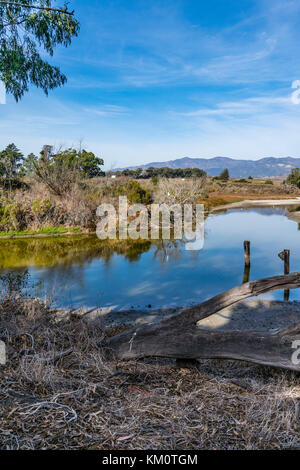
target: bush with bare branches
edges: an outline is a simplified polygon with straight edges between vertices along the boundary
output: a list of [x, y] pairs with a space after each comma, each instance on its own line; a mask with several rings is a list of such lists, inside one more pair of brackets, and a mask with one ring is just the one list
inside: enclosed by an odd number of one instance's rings
[[189, 204], [196, 203], [202, 198], [206, 195], [207, 187], [207, 181], [205, 177], [201, 178], [193, 179], [160, 179], [155, 191], [154, 196], [155, 202], [159, 203], [174, 204]]

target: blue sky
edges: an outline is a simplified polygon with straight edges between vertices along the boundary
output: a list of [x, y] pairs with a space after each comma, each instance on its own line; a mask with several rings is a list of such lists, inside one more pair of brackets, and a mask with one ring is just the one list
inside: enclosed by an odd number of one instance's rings
[[59, 146], [76, 146], [83, 139], [83, 145], [105, 159], [105, 169], [154, 161], [162, 161], [186, 156], [201, 157], [225, 156], [256, 159], [266, 156], [300, 156], [300, 106], [291, 100], [293, 82], [300, 79], [300, 0], [87, 0], [69, 0], [70, 8], [74, 8], [81, 23], [81, 33], [68, 49], [58, 48], [50, 61], [60, 66], [68, 77], [68, 83], [63, 88], [52, 91], [48, 98], [39, 90], [33, 89], [17, 104], [9, 96], [6, 105], [0, 105], [0, 144], [2, 148], [13, 141], [25, 154], [31, 151], [38, 153], [44, 143]]

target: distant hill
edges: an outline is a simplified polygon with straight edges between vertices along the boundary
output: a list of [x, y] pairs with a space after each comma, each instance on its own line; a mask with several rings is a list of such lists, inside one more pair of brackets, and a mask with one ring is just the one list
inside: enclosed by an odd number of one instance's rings
[[289, 174], [292, 168], [300, 167], [300, 158], [287, 157], [281, 158], [269, 157], [254, 161], [255, 160], [239, 160], [225, 157], [203, 158], [194, 158], [186, 157], [164, 162], [156, 162], [126, 168], [131, 169], [135, 169], [139, 168], [146, 169], [150, 167], [161, 168], [161, 167], [178, 168], [200, 168], [206, 171], [209, 176], [218, 176], [224, 168], [228, 168], [231, 177], [238, 178], [246, 178], [250, 176], [257, 178], [276, 177], [278, 178], [285, 177]]

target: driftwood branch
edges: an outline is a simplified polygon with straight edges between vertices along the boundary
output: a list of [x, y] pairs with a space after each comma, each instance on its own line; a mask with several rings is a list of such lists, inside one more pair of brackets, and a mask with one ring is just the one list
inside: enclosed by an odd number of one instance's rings
[[114, 336], [103, 344], [107, 356], [122, 359], [131, 359], [147, 357], [167, 357], [183, 359], [208, 358], [224, 358], [245, 360], [256, 363], [300, 371], [300, 365], [295, 356], [295, 345], [300, 339], [300, 324], [276, 334], [251, 331], [210, 331], [197, 328], [197, 322], [211, 315], [244, 299], [280, 289], [291, 289], [300, 287], [300, 272], [287, 275], [272, 277], [250, 282], [229, 290], [201, 304], [187, 309], [178, 315], [158, 323], [145, 325]]
[[48, 364], [54, 362], [52, 363], [56, 363], [61, 359], [73, 353], [73, 348], [71, 348], [69, 349], [56, 354], [52, 357], [46, 358], [42, 358], [37, 355], [26, 355], [26, 358], [34, 359], [38, 359], [42, 362], [44, 362]]

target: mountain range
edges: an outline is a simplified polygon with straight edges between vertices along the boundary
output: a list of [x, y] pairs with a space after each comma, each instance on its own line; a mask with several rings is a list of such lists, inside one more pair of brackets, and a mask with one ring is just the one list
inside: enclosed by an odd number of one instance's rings
[[290, 172], [292, 168], [300, 167], [300, 158], [287, 157], [281, 158], [269, 157], [256, 160], [242, 160], [225, 157], [203, 158], [196, 158], [185, 157], [164, 162], [155, 162], [137, 166], [127, 167], [129, 169], [135, 169], [139, 168], [146, 169], [150, 167], [161, 168], [161, 167], [178, 168], [200, 168], [206, 171], [209, 176], [217, 176], [226, 168], [228, 169], [231, 177], [238, 178], [246, 178], [250, 176], [257, 178], [263, 178], [267, 177], [282, 178], [286, 177]]

